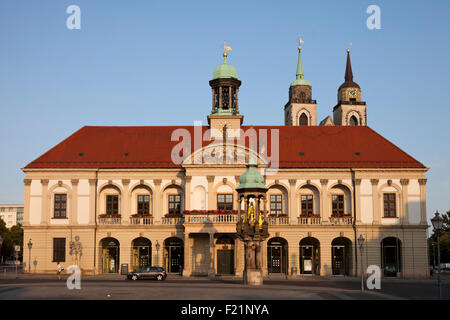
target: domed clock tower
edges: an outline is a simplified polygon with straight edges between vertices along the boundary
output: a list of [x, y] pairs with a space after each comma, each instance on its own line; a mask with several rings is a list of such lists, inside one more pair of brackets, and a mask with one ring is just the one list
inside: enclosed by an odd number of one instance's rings
[[350, 55], [350, 51], [348, 48], [347, 53], [347, 62], [345, 76], [345, 82], [338, 88], [338, 103], [333, 110], [334, 125], [351, 126], [367, 126], [366, 109], [366, 102], [362, 101], [361, 89], [359, 85], [353, 81], [353, 76]]
[[213, 78], [209, 83], [212, 89], [212, 110], [210, 115], [208, 115], [208, 121], [211, 131], [211, 136], [216, 139], [223, 137], [223, 130], [226, 125], [226, 136], [235, 138], [239, 136], [240, 127], [243, 121], [243, 117], [239, 112], [238, 93], [241, 82], [237, 77], [237, 72], [235, 67], [227, 63], [227, 54], [226, 49], [223, 54], [224, 62], [216, 67], [213, 73]]

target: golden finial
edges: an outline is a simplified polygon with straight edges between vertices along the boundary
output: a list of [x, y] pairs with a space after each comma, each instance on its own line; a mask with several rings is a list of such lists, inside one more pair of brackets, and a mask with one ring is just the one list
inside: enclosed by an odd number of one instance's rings
[[301, 44], [305, 43], [304, 42], [300, 36], [298, 40], [299, 44], [298, 48], [299, 52], [302, 48]]

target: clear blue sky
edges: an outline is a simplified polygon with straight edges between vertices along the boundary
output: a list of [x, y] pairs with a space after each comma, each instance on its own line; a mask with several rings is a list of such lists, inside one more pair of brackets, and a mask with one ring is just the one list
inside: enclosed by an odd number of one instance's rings
[[[38, 1], [2, 0], [0, 4], [0, 203], [23, 203], [23, 174], [20, 169], [84, 125], [192, 125], [194, 120], [205, 120], [210, 110], [210, 89], [208, 84], [215, 66], [221, 62], [221, 47], [225, 38], [233, 50], [228, 61], [235, 66], [243, 83], [240, 93], [240, 108], [246, 124], [283, 125], [283, 106], [287, 102], [289, 85], [295, 77], [297, 56], [296, 39], [300, 33], [305, 41], [303, 55], [305, 76], [313, 84], [313, 97], [318, 100], [318, 120], [330, 115], [336, 102], [337, 89], [343, 81], [345, 64], [345, 48], [352, 41], [352, 61], [355, 78], [363, 90], [363, 99], [367, 101], [369, 126], [429, 167], [427, 191], [428, 213], [450, 210], [450, 132], [448, 123], [450, 118], [450, 44], [448, 36], [450, 29], [450, 4], [449, 0], [435, 1], [260, 1], [170, 1], [42, 0]], [[366, 26], [366, 8], [373, 3], [381, 7], [382, 30], [369, 30]], [[72, 4], [80, 5], [82, 19], [81, 30], [67, 30], [66, 25], [66, 8]]]

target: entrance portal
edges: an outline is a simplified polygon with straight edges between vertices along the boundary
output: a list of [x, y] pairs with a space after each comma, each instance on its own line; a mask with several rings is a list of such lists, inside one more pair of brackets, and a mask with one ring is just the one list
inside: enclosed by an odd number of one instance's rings
[[179, 273], [181, 268], [184, 266], [184, 251], [183, 242], [181, 239], [174, 237], [165, 240], [164, 245], [165, 268], [168, 273]]
[[102, 273], [118, 273], [119, 267], [119, 255], [120, 245], [118, 240], [113, 238], [106, 238], [101, 241], [101, 249]]
[[348, 238], [340, 237], [332, 240], [332, 267], [333, 275], [344, 275], [348, 276], [349, 275], [351, 260], [351, 242]]
[[220, 275], [231, 275], [235, 274], [234, 267], [234, 240], [230, 237], [225, 235], [218, 238], [216, 242], [217, 250], [217, 273]]
[[140, 237], [133, 240], [132, 247], [132, 266], [133, 270], [136, 270], [146, 266], [151, 266], [151, 241], [146, 238]]
[[316, 238], [308, 237], [300, 240], [300, 274], [309, 274], [320, 275], [320, 242]]
[[402, 261], [401, 252], [401, 241], [397, 238], [393, 237], [389, 237], [382, 240], [381, 246], [383, 275], [386, 277], [397, 277], [399, 272], [401, 272], [401, 259]]
[[287, 265], [288, 249], [288, 245], [286, 240], [278, 237], [279, 238], [273, 238], [268, 241], [267, 249], [268, 269], [268, 273], [283, 273], [287, 274]]

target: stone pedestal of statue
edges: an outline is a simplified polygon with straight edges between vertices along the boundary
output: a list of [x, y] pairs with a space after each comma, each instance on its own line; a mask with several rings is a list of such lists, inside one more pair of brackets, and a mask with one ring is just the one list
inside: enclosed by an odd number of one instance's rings
[[258, 269], [247, 269], [249, 270], [244, 270], [244, 284], [256, 286], [263, 285], [263, 277], [262, 270]]

